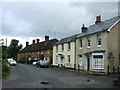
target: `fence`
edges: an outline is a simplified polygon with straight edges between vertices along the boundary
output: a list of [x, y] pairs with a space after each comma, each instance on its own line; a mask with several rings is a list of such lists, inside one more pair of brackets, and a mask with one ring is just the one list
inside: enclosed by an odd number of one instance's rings
[[100, 72], [104, 72], [108, 74], [120, 74], [120, 66], [115, 66], [117, 67], [114, 66], [112, 67], [108, 65], [100, 66], [102, 65], [98, 66], [97, 67], [99, 68], [94, 68], [97, 66], [93, 65], [90, 65], [88, 69], [88, 67], [83, 65], [83, 66], [78, 65], [80, 64], [76, 65], [78, 64], [74, 64], [74, 70], [81, 71], [94, 71], [98, 72], [96, 71]]

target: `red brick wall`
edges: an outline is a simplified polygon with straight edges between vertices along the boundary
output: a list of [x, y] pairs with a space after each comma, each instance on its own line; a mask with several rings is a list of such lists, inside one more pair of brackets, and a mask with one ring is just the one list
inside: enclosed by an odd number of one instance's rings
[[36, 57], [36, 59], [40, 58], [40, 55], [43, 54], [45, 59], [48, 60], [49, 59], [50, 60], [53, 55], [53, 51], [51, 50], [46, 50], [44, 51], [39, 51], [33, 52], [19, 53], [18, 56], [18, 60], [22, 59], [24, 56], [27, 60], [27, 56], [29, 55], [33, 58], [35, 59]]

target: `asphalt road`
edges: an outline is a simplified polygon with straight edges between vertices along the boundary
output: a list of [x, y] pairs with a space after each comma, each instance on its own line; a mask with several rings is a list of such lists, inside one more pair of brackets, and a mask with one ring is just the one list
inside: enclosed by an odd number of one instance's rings
[[8, 77], [7, 79], [3, 80], [2, 87], [3, 88], [116, 88], [113, 85], [112, 81], [114, 78], [110, 76], [104, 76], [92, 75], [85, 73], [71, 71], [67, 70], [62, 70], [64, 69], [53, 67], [55, 68], [38, 68], [34, 66], [30, 65], [22, 64], [17, 64], [17, 66], [12, 66], [11, 69], [11, 73]]

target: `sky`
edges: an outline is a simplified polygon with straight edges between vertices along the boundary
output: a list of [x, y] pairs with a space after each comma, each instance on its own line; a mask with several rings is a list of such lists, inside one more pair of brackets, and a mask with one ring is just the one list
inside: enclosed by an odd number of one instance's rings
[[0, 4], [0, 32], [0, 40], [3, 39], [5, 44], [7, 37], [7, 45], [9, 45], [11, 40], [11, 39], [15, 39], [19, 40], [19, 44], [23, 44], [23, 46], [24, 48], [27, 40], [31, 45], [33, 39], [35, 39], [39, 38], [41, 42], [42, 41], [44, 40], [45, 35], [48, 35], [50, 38], [51, 39], [57, 38], [59, 40], [66, 37], [79, 33], [80, 33], [80, 28], [81, 28], [83, 24], [88, 27], [92, 24], [96, 23], [95, 22], [95, 18], [97, 15], [101, 15], [101, 17], [102, 21], [114, 17], [118, 15], [118, 1], [120, 0], [89, 0], [89, 3], [88, 0], [38, 0], [12, 0], [2, 0], [2, 1]]

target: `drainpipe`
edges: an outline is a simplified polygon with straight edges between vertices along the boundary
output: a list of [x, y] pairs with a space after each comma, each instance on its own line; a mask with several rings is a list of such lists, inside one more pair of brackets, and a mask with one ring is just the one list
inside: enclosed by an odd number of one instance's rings
[[75, 46], [75, 50], [74, 55], [75, 53], [74, 62], [74, 70], [76, 70], [76, 39], [75, 38], [73, 39]]

